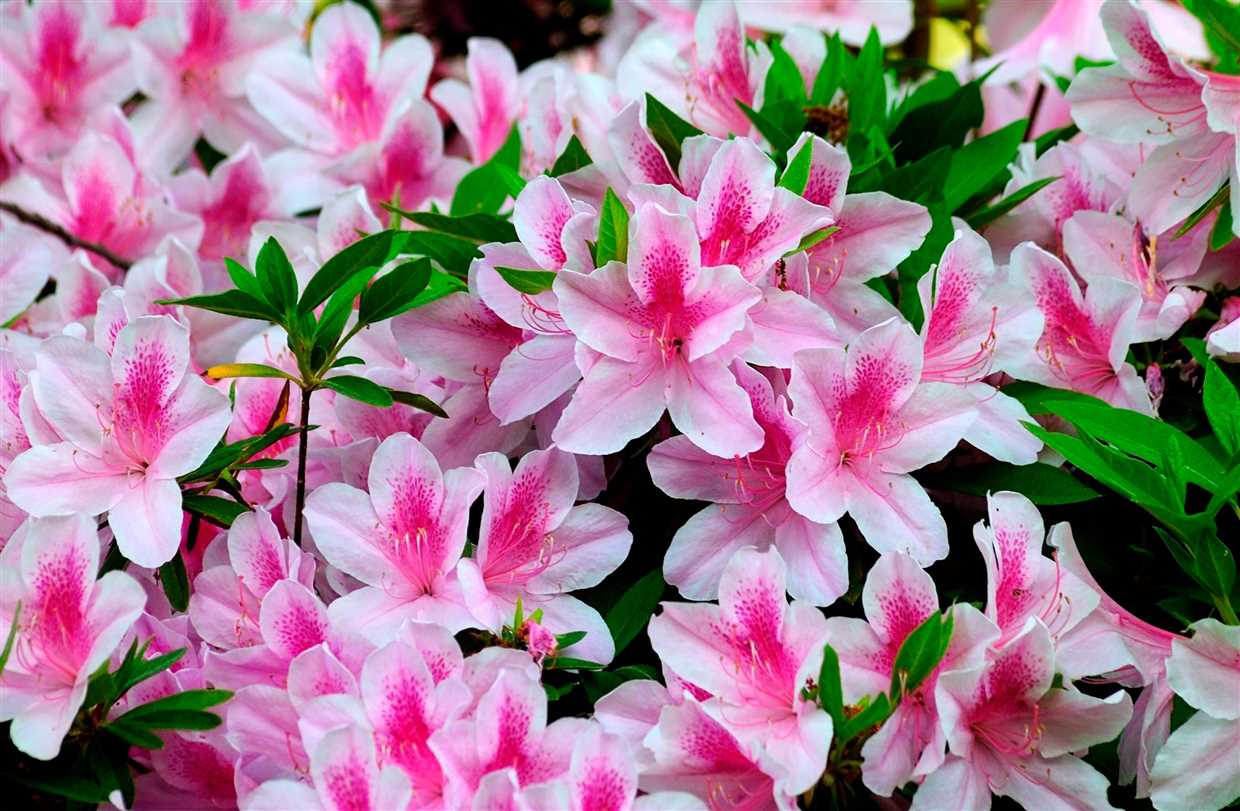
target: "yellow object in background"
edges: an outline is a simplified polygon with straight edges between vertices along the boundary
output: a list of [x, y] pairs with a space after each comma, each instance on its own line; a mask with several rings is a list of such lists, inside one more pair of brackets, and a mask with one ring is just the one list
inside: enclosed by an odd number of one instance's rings
[[937, 17], [930, 20], [930, 42], [928, 62], [937, 69], [952, 71], [970, 59], [970, 46], [967, 32], [968, 24], [963, 21], [956, 21]]

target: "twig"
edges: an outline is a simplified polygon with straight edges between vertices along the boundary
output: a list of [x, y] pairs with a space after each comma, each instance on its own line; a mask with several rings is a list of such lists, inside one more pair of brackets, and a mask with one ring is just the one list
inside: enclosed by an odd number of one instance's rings
[[36, 213], [30, 212], [13, 203], [6, 201], [0, 201], [0, 210], [8, 213], [20, 221], [59, 238], [63, 242], [71, 247], [79, 248], [95, 254], [116, 266], [128, 270], [133, 263], [121, 257], [102, 245], [81, 239], [57, 224]]
[[303, 388], [301, 394], [301, 403], [300, 410], [298, 459], [293, 540], [297, 546], [301, 547], [301, 542], [304, 506], [305, 502], [305, 479], [307, 460], [308, 426], [310, 415], [310, 397], [313, 390]]
[[1044, 100], [1046, 89], [1046, 85], [1044, 81], [1039, 81], [1027, 118], [1027, 123], [1024, 135], [1023, 140], [1028, 141], [1033, 133], [1035, 125], [1035, 121]]

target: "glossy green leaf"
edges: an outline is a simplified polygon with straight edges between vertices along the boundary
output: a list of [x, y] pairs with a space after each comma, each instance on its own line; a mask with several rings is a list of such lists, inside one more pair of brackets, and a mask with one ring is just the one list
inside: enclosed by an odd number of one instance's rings
[[19, 599], [15, 605], [14, 611], [6, 637], [3, 648], [0, 652], [0, 673], [2, 675], [12, 652], [17, 636], [22, 607], [22, 603]]
[[[494, 214], [475, 214], [452, 216], [430, 212], [406, 212], [385, 203], [385, 208], [418, 225], [427, 232], [438, 233], [480, 245], [493, 242], [514, 242], [518, 240], [515, 228], [509, 220]], [[413, 232], [413, 236], [420, 232]]]
[[831, 716], [834, 729], [838, 730], [844, 725], [845, 719], [841, 675], [838, 656], [831, 644], [825, 644], [823, 654], [823, 659], [818, 678], [818, 701], [821, 707]]
[[1056, 177], [1041, 178], [1023, 186], [992, 204], [975, 212], [967, 217], [967, 221], [972, 228], [979, 230], [1013, 210], [1042, 189], [1060, 179], [1057, 175]]
[[325, 262], [308, 282], [297, 305], [298, 313], [308, 314], [324, 302], [337, 290], [361, 271], [370, 268], [379, 268], [405, 243], [408, 233], [386, 230], [362, 238], [348, 246]]
[[498, 266], [495, 269], [498, 275], [511, 287], [519, 292], [530, 295], [536, 295], [551, 289], [556, 277], [556, 272], [541, 270], [521, 269]]
[[610, 187], [605, 192], [600, 217], [598, 239], [595, 250], [595, 267], [602, 267], [609, 261], [627, 262], [629, 215], [623, 203]]
[[944, 197], [947, 208], [953, 212], [972, 197], [993, 185], [1005, 182], [1008, 175], [1008, 166], [1016, 157], [1018, 148], [1023, 140], [1027, 122], [1021, 119], [965, 145], [953, 153], [947, 178], [944, 187]]
[[550, 176], [557, 177], [583, 168], [591, 164], [592, 160], [575, 134], [570, 138], [569, 143], [548, 172]]
[[247, 269], [231, 258], [226, 258], [224, 261], [226, 270], [235, 287], [258, 300], [266, 300], [256, 277]]
[[1223, 448], [1233, 456], [1240, 454], [1240, 395], [1230, 379], [1223, 373], [1214, 360], [1210, 359], [1205, 366], [1206, 371], [1203, 395], [1204, 408], [1211, 427]]
[[199, 515], [212, 523], [225, 528], [230, 527], [236, 517], [248, 511], [246, 507], [232, 500], [210, 495], [187, 494], [182, 497], [182, 510]]
[[812, 162], [813, 144], [807, 141], [802, 147], [790, 160], [780, 177], [777, 185], [799, 195], [804, 193], [809, 177]]
[[942, 660], [950, 643], [954, 624], [953, 614], [934, 613], [915, 628], [901, 644], [894, 659], [890, 693], [894, 702], [898, 702], [901, 697], [915, 691], [930, 675]]
[[365, 378], [347, 375], [325, 378], [321, 385], [347, 397], [374, 406], [387, 407], [393, 404], [392, 394], [385, 388]]
[[615, 642], [615, 650], [617, 655], [626, 648], [647, 625], [650, 618], [662, 597], [665, 585], [661, 568], [657, 568], [636, 581], [616, 602], [606, 614], [605, 619]]
[[1010, 491], [1021, 493], [1035, 504], [1045, 506], [1078, 503], [1098, 498], [1097, 492], [1081, 482], [1065, 469], [1042, 463], [1016, 465], [1000, 462], [955, 467], [938, 475], [919, 475], [919, 479], [929, 487], [985, 497], [989, 492]]
[[410, 406], [444, 419], [449, 418], [449, 414], [438, 404], [425, 395], [391, 389], [387, 389], [389, 394], [394, 402]]
[[255, 265], [255, 274], [259, 288], [262, 292], [264, 298], [280, 313], [291, 311], [297, 299], [297, 279], [293, 269], [283, 249], [274, 237], [268, 237], [259, 251]]
[[645, 96], [646, 106], [646, 125], [656, 143], [663, 152], [673, 170], [680, 165], [681, 154], [681, 145], [686, 138], [702, 134], [702, 131], [677, 115], [648, 92]]
[[229, 290], [224, 292], [173, 299], [164, 299], [157, 302], [162, 305], [171, 306], [186, 306], [241, 318], [281, 323], [282, 318], [269, 304], [241, 290]]
[[426, 288], [431, 278], [432, 268], [429, 259], [423, 258], [403, 263], [377, 279], [361, 293], [358, 315], [359, 322], [363, 324], [375, 323], [392, 318], [417, 306], [419, 297]]
[[159, 566], [159, 577], [161, 585], [170, 605], [174, 611], [183, 612], [187, 610], [189, 601], [189, 581], [183, 559], [178, 551], [167, 563]]
[[519, 167], [521, 155], [521, 139], [515, 123], [506, 141], [496, 153], [486, 162], [467, 173], [458, 184], [451, 203], [450, 212], [453, 217], [479, 213], [496, 214], [511, 193], [510, 176]]

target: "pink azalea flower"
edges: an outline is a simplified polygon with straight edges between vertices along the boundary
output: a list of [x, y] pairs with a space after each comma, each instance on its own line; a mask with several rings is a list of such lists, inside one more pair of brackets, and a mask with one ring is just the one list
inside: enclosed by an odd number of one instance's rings
[[[1074, 215], [1063, 227], [1064, 250], [1079, 275], [1088, 286], [1103, 278], [1116, 278], [1133, 284], [1142, 294], [1132, 339], [1137, 342], [1160, 340], [1172, 335], [1195, 314], [1205, 298], [1205, 292], [1185, 287], [1185, 278], [1195, 273], [1207, 248], [1204, 228], [1198, 238], [1184, 240], [1195, 244], [1187, 256], [1182, 254], [1169, 263], [1158, 251], [1160, 241], [1146, 237], [1139, 225], [1132, 225], [1121, 217], [1098, 212], [1084, 211]], [[1170, 240], [1161, 244], [1174, 245]]]
[[803, 195], [805, 199], [833, 212], [835, 233], [810, 248], [805, 265], [788, 260], [788, 267], [777, 278], [778, 286], [803, 294], [829, 313], [841, 338], [850, 340], [868, 328], [898, 314], [892, 304], [864, 283], [891, 271], [922, 243], [931, 226], [930, 214], [923, 206], [880, 192], [845, 194], [852, 163], [844, 151], [809, 133], [803, 135], [788, 153], [795, 156], [804, 148], [812, 149], [809, 176]]
[[[61, 225], [78, 238], [103, 245], [124, 258], [135, 260], [154, 251], [165, 236], [175, 236], [192, 249], [198, 246], [202, 232], [202, 224], [196, 217], [173, 209], [165, 202], [161, 191], [140, 168], [127, 123], [118, 110], [113, 110], [100, 121], [102, 128], [85, 132], [60, 164], [59, 171], [41, 180], [31, 175], [23, 176], [7, 185], [2, 196]], [[104, 260], [95, 258], [95, 262], [108, 267]]]
[[1235, 133], [1213, 132], [1207, 122], [1207, 109], [1202, 99], [1204, 76], [1168, 54], [1145, 11], [1129, 0], [1106, 0], [1101, 15], [1117, 64], [1083, 71], [1066, 94], [1076, 123], [1087, 133], [1123, 143], [1143, 143], [1157, 145], [1138, 171], [1129, 194], [1129, 205], [1147, 230], [1156, 234], [1166, 230], [1201, 206], [1235, 170]]
[[10, 736], [18, 750], [40, 760], [51, 760], [60, 752], [61, 744], [85, 698], [90, 677], [111, 655], [132, 623], [139, 619], [146, 597], [138, 583], [128, 574], [114, 570], [96, 581], [101, 548], [93, 520], [87, 514], [30, 520], [0, 552], [0, 624], [11, 627], [17, 602], [21, 603], [20, 623], [14, 649], [0, 679], [0, 719], [11, 721]]
[[597, 215], [590, 206], [572, 201], [557, 179], [541, 176], [530, 181], [514, 202], [513, 219], [521, 244], [485, 245], [482, 260], [476, 260], [471, 278], [483, 303], [501, 320], [522, 331], [524, 340], [504, 357], [487, 389], [489, 406], [504, 425], [538, 412], [560, 397], [582, 378], [576, 362], [576, 340], [560, 316], [558, 299], [552, 290], [532, 295], [518, 292], [500, 276], [495, 267], [525, 268], [558, 271], [565, 267], [587, 272], [594, 268], [587, 242], [597, 235]]
[[842, 535], [836, 523], [820, 524], [803, 517], [789, 508], [786, 497], [785, 467], [797, 443], [808, 429], [790, 416], [786, 396], [775, 394], [769, 379], [739, 361], [732, 369], [750, 397], [755, 418], [765, 433], [764, 446], [740, 459], [722, 459], [702, 451], [682, 435], [655, 445], [647, 460], [654, 484], [672, 497], [714, 502], [693, 517], [676, 532], [664, 562], [664, 575], [688, 600], [716, 600], [720, 579], [734, 552], [749, 545], [764, 550], [774, 545], [789, 564], [789, 592], [794, 599], [827, 606], [848, 589], [848, 566]]
[[108, 520], [122, 554], [140, 566], [157, 567], [171, 558], [179, 546], [181, 525], [181, 490], [175, 478], [200, 466], [223, 434], [229, 419], [228, 401], [189, 370], [189, 334], [185, 328], [167, 316], [137, 318], [118, 333], [111, 357], [80, 340], [61, 335], [43, 343], [31, 382], [38, 410], [66, 441], [37, 445], [16, 458], [4, 478], [11, 499], [28, 512], [40, 516], [108, 512]]
[[412, 800], [410, 784], [404, 773], [394, 765], [379, 767], [375, 737], [359, 723], [328, 731], [310, 754], [310, 783], [287, 779], [269, 780], [248, 795], [244, 806], [250, 811], [286, 811], [293, 808], [309, 811], [342, 811], [354, 809], [404, 809]]
[[0, 304], [0, 324], [7, 325], [16, 319], [33, 303], [48, 281], [50, 268], [68, 263], [68, 253], [62, 243], [34, 229], [3, 216], [0, 220], [0, 287], [6, 292]]
[[596, 503], [573, 506], [579, 489], [578, 467], [572, 456], [556, 448], [527, 453], [513, 470], [502, 455], [494, 453], [479, 455], [476, 465], [486, 478], [486, 491], [479, 540], [474, 556], [460, 561], [458, 574], [467, 604], [481, 625], [497, 633], [506, 624], [511, 624], [517, 599], [522, 599], [525, 612], [543, 611], [541, 623], [557, 634], [585, 630], [586, 638], [564, 650], [568, 655], [601, 662], [609, 662], [615, 651], [611, 634], [598, 612], [565, 592], [597, 585], [625, 559], [632, 542], [624, 515]]
[[664, 603], [662, 613], [651, 620], [648, 631], [654, 651], [680, 676], [713, 697], [706, 700], [701, 708], [736, 736], [741, 743], [759, 753], [767, 771], [778, 770], [777, 791], [799, 794], [816, 783], [824, 770], [832, 733], [831, 718], [821, 709], [801, 697], [802, 687], [819, 671], [827, 631], [825, 618], [818, 609], [804, 602], [785, 603], [786, 566], [775, 548], [762, 553], [747, 547], [735, 553], [719, 582], [720, 605]]
[[203, 260], [220, 263], [226, 257], [241, 259], [245, 254], [252, 227], [257, 221], [279, 219], [294, 212], [277, 210], [264, 163], [253, 144], [246, 144], [232, 156], [216, 165], [209, 176], [197, 169], [190, 169], [177, 175], [170, 184], [170, 189], [179, 209], [202, 218], [204, 227], [203, 236], [197, 251]]
[[343, 156], [362, 144], [377, 142], [424, 92], [433, 59], [430, 44], [421, 35], [406, 35], [381, 48], [380, 30], [364, 7], [349, 2], [331, 6], [317, 18], [311, 33], [308, 56], [291, 49], [274, 50], [264, 55], [246, 77], [246, 94], [255, 108], [290, 141], [311, 151], [331, 157]]
[[568, 771], [579, 736], [590, 723], [582, 719], [565, 718], [547, 725], [547, 698], [536, 677], [522, 670], [505, 666], [482, 696], [471, 717], [453, 721], [432, 734], [429, 740], [430, 749], [437, 757], [446, 779], [444, 799], [448, 808], [496, 807], [483, 799], [507, 808], [509, 802], [502, 802], [520, 789], [558, 777]]
[[844, 349], [805, 350], [796, 355], [790, 387], [795, 416], [811, 428], [794, 450], [787, 467], [788, 499], [793, 509], [812, 520], [828, 524], [849, 512], [868, 542], [881, 552], [905, 550], [925, 566], [946, 556], [948, 549], [944, 518], [910, 473], [945, 456], [968, 430], [976, 415], [976, 399], [961, 387], [941, 382], [921, 382], [924, 365], [921, 343], [906, 323], [892, 319], [863, 332]]
[[319, 551], [329, 563], [366, 585], [332, 603], [331, 614], [342, 624], [376, 641], [388, 640], [406, 619], [433, 620], [456, 631], [474, 624], [452, 571], [464, 548], [469, 508], [484, 486], [483, 476], [471, 468], [457, 468], [443, 473], [435, 457], [419, 441], [406, 434], [394, 434], [379, 445], [370, 464], [367, 493], [341, 482], [331, 482], [314, 490], [307, 499], [305, 515]]
[[[827, 618], [828, 640], [839, 656], [845, 703], [855, 704], [863, 697], [889, 691], [896, 654], [910, 633], [931, 616], [939, 612], [939, 600], [934, 583], [912, 558], [900, 551], [882, 556], [870, 569], [861, 597], [866, 620], [848, 617]], [[998, 637], [997, 629], [969, 604], [958, 604], [951, 608], [954, 621], [952, 640], [942, 661], [918, 688], [904, 697], [882, 727], [863, 745], [863, 782], [877, 794], [889, 797], [898, 786], [932, 772], [943, 763], [945, 739], [939, 725], [939, 712], [935, 699], [935, 688], [941, 672], [982, 665], [988, 648]]]
[[773, 57], [763, 41], [747, 44], [742, 23], [735, 2], [703, 2], [696, 14], [692, 40], [682, 36], [668, 36], [663, 30], [649, 29], [640, 37], [618, 65], [616, 75], [626, 77], [620, 87], [647, 90], [707, 133], [723, 137], [749, 134], [752, 125], [736, 102], [740, 102], [754, 109], [761, 107], [765, 78]]
[[260, 507], [237, 517], [224, 540], [211, 544], [204, 559], [204, 571], [195, 578], [189, 606], [189, 617], [197, 634], [207, 643], [222, 650], [261, 644], [262, 632], [259, 622], [260, 606], [265, 595], [281, 580], [295, 580], [310, 589], [313, 583], [316, 562], [290, 541], [282, 538], [266, 510]]
[[952, 753], [940, 767], [926, 778], [914, 797], [912, 808], [918, 811], [942, 808], [988, 809], [991, 793], [1012, 798], [1026, 808], [1072, 807], [1108, 809], [1106, 778], [1071, 753], [1114, 738], [1131, 715], [1131, 701], [1122, 690], [1103, 700], [1080, 693], [1071, 688], [1051, 688], [1054, 671], [1054, 647], [1046, 627], [1036, 618], [1028, 619], [1024, 628], [984, 663], [940, 674], [935, 692], [941, 724]]
[[1151, 797], [1157, 808], [1169, 811], [1214, 810], [1230, 806], [1240, 795], [1240, 770], [1236, 769], [1233, 756], [1240, 741], [1240, 704], [1236, 700], [1236, 686], [1240, 677], [1240, 630], [1208, 617], [1193, 624], [1191, 639], [1175, 639], [1167, 666], [1168, 681], [1176, 694], [1199, 711], [1172, 733], [1157, 755], [1150, 777], [1152, 785]]
[[820, 0], [740, 0], [739, 7], [743, 9], [746, 24], [764, 30], [786, 33], [794, 26], [803, 26], [819, 32], [838, 33], [845, 44], [859, 46], [864, 43], [872, 26], [876, 29], [881, 43], [889, 45], [903, 41], [913, 28], [913, 4], [907, 0], [895, 0], [878, 4], [868, 3], [857, 0], [837, 0], [825, 3]]
[[123, 102], [135, 90], [128, 45], [123, 36], [103, 27], [93, 6], [61, 0], [45, 0], [32, 4], [23, 4], [6, 19], [0, 35], [0, 66], [4, 70], [7, 99], [5, 136], [22, 156], [28, 159], [60, 155], [76, 141], [94, 110]]
[[1129, 345], [1133, 342], [1137, 317], [1142, 301], [1139, 288], [1127, 281], [1112, 277], [1097, 278], [1082, 295], [1078, 282], [1059, 259], [1030, 243], [1023, 243], [1012, 252], [1011, 273], [1028, 281], [1038, 307], [1044, 318], [1044, 326], [1034, 353], [1022, 363], [1014, 364], [1011, 372], [1014, 376], [1061, 388], [1068, 388], [1095, 396], [1115, 405], [1149, 414], [1152, 410], [1144, 385], [1133, 367], [1125, 362]]
[[262, 75], [256, 61], [265, 51], [290, 51], [294, 46], [296, 30], [288, 21], [277, 16], [239, 11], [236, 0], [194, 0], [178, 5], [171, 13], [149, 17], [138, 29], [134, 41], [134, 62], [139, 88], [148, 99], [134, 114], [135, 137], [142, 144], [144, 164], [162, 172], [169, 172], [187, 157], [200, 134], [218, 149], [233, 153], [250, 140], [267, 149], [279, 144], [278, 135], [258, 112], [266, 109], [261, 105], [251, 106], [244, 93], [247, 76]]
[[[1099, 594], [1069, 570], [1041, 554], [1045, 536], [1043, 521], [1036, 507], [1022, 494], [1011, 492], [999, 492], [987, 495], [989, 525], [979, 521], [974, 528], [974, 537], [985, 561], [987, 572], [987, 598], [985, 615], [1002, 632], [997, 644], [1004, 643], [1023, 630], [1027, 619], [1034, 616], [1047, 628], [1055, 641], [1074, 630], [1099, 604]], [[1070, 658], [1059, 655], [1055, 668], [1071, 678], [1096, 674], [1098, 670], [1076, 671]], [[1066, 529], [1066, 525], [1058, 525], [1055, 530]]]
[[512, 54], [500, 40], [484, 37], [471, 37], [467, 44], [468, 54], [464, 62], [469, 84], [451, 77], [440, 81], [430, 90], [430, 98], [450, 116], [469, 146], [470, 155], [475, 165], [487, 161], [505, 142], [523, 106], [518, 81], [518, 70]]
[[641, 207], [630, 221], [628, 265], [612, 262], [588, 275], [568, 270], [560, 271], [554, 285], [563, 318], [581, 343], [602, 355], [590, 367], [552, 435], [558, 445], [574, 453], [601, 454], [613, 452], [654, 426], [666, 407], [678, 428], [702, 449], [722, 457], [753, 452], [764, 440], [747, 398], [728, 366], [742, 345], [747, 313], [761, 297], [734, 266], [702, 267], [701, 252], [692, 220], [649, 203]]
[[960, 231], [944, 251], [939, 265], [918, 282], [918, 292], [926, 318], [922, 330], [924, 357], [921, 380], [954, 384], [974, 398], [976, 418], [964, 434], [964, 440], [995, 458], [1015, 464], [1032, 464], [1042, 445], [1022, 424], [1031, 420], [1024, 406], [984, 381], [987, 376], [1014, 366], [1033, 353], [1036, 340], [1042, 329], [1042, 315], [1021, 285], [1005, 270], [995, 269], [987, 242], [967, 228]]

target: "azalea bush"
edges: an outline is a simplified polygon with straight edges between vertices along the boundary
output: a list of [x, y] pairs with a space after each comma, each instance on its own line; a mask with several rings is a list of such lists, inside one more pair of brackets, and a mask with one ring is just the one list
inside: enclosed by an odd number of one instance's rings
[[0, 7], [0, 783], [20, 807], [315, 809], [1103, 809], [1218, 810], [1240, 800], [1240, 501], [1240, 8], [1224, 0], [1058, 0], [1042, 3], [887, 0], [519, 3], [433, 10], [435, 4], [290, 0], [9, 0]]

